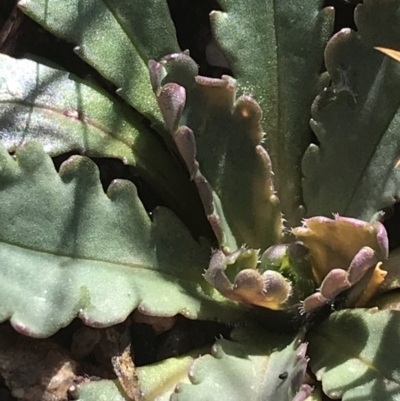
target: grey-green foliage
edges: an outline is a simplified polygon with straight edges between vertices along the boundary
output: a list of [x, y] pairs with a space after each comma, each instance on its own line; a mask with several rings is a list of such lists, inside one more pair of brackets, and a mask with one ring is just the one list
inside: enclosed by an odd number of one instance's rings
[[[380, 291], [399, 288], [398, 258], [389, 254], [389, 262], [384, 261], [388, 247], [385, 229], [379, 223], [367, 225], [399, 197], [400, 65], [372, 48], [376, 46], [400, 49], [400, 0], [366, 0], [356, 10], [357, 33], [345, 28], [330, 39], [334, 10], [322, 7], [322, 0], [217, 0], [220, 9], [210, 13], [214, 43], [228, 62], [234, 77], [210, 78], [198, 76], [198, 67], [187, 53], [181, 53], [166, 0], [20, 0], [19, 7], [51, 33], [73, 44], [77, 54], [117, 88], [117, 94], [105, 91], [88, 79], [79, 79], [61, 69], [0, 55], [0, 317], [25, 334], [44, 338], [79, 317], [88, 325], [104, 327], [124, 320], [135, 308], [154, 317], [181, 314], [191, 319], [211, 319], [244, 326], [228, 339], [218, 339], [210, 352], [206, 349], [137, 369], [144, 400], [211, 400], [260, 399], [270, 401], [321, 400], [321, 396], [311, 391], [305, 372], [308, 365], [328, 396], [351, 400], [398, 400], [398, 358], [391, 357], [398, 344], [399, 312], [360, 309], [331, 312], [330, 302], [339, 310], [344, 306], [382, 305], [370, 298]], [[165, 207], [147, 213], [133, 183], [122, 180], [113, 181], [105, 194], [96, 168], [90, 157], [119, 159], [129, 166], [156, 191]], [[128, 399], [119, 382], [102, 380], [78, 385], [74, 395], [83, 401]], [[258, 273], [258, 252], [286, 241], [293, 243], [295, 234], [308, 248], [293, 265], [285, 253]], [[270, 290], [274, 283], [264, 281], [271, 268], [291, 295], [279, 303]], [[67, 159], [57, 173], [50, 158], [74, 151], [82, 154]], [[309, 299], [301, 316], [295, 294]], [[227, 268], [237, 249], [250, 258], [238, 258]], [[332, 212], [363, 220], [331, 218]], [[226, 298], [208, 283], [225, 290]], [[314, 309], [323, 315], [313, 321]], [[311, 217], [297, 229], [303, 216]], [[267, 309], [253, 308], [249, 304], [263, 305]], [[387, 307], [398, 305], [385, 298]], [[305, 275], [299, 267], [313, 270]]]

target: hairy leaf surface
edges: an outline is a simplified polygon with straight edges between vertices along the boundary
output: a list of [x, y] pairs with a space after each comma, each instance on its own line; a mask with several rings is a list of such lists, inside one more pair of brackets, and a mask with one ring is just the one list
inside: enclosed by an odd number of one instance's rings
[[[189, 382], [187, 374], [190, 366], [193, 361], [193, 356], [186, 355], [181, 357], [174, 358], [170, 358], [154, 364], [137, 368], [137, 373], [139, 378], [142, 395], [141, 401], [169, 401], [175, 387], [178, 383]], [[105, 380], [100, 380], [82, 384], [77, 387], [78, 401], [97, 401], [101, 400], [108, 401], [127, 401], [120, 388], [117, 381]]]
[[171, 399], [175, 401], [187, 401], [191, 400], [202, 401], [229, 401], [258, 400], [291, 401], [298, 395], [297, 401], [304, 401], [311, 392], [311, 388], [307, 386], [302, 386], [307, 362], [305, 356], [306, 345], [293, 342], [285, 348], [287, 338], [264, 333], [247, 333], [244, 329], [233, 334], [235, 342], [222, 339], [217, 341], [212, 350], [212, 354], [201, 357], [194, 362], [189, 373], [191, 384], [180, 384]]
[[98, 170], [94, 163], [85, 157], [73, 156], [64, 163], [57, 175], [50, 158], [38, 144], [30, 143], [17, 150], [15, 160], [1, 146], [0, 163], [0, 251], [2, 263], [0, 267], [0, 321], [10, 318], [14, 327], [19, 331], [32, 336], [48, 336], [69, 323], [77, 315], [91, 326], [108, 326], [124, 320], [131, 311], [137, 307], [144, 313], [165, 316], [181, 313], [190, 318], [220, 318], [229, 320], [240, 315], [241, 309], [225, 301], [203, 281], [201, 275], [209, 260], [209, 249], [195, 242], [180, 221], [167, 209], [156, 210], [151, 221], [138, 198], [134, 184], [123, 180], [114, 180], [105, 195], [100, 182]]
[[282, 205], [282, 211], [290, 226], [298, 225], [302, 216], [301, 159], [311, 139], [311, 131], [309, 127], [310, 107], [318, 91], [319, 76], [323, 60], [323, 50], [330, 35], [332, 23], [332, 9], [321, 9], [323, 1], [319, 0], [276, 1], [272, 0], [217, 0], [224, 11], [211, 13], [211, 21], [215, 36], [230, 63], [231, 68], [237, 81], [239, 94], [247, 94], [253, 96], [259, 103], [263, 112], [262, 126], [266, 134], [264, 145], [270, 155], [275, 176], [274, 183]]
[[324, 392], [331, 398], [335, 399], [340, 398], [344, 401], [368, 400], [373, 401], [396, 401], [400, 399], [400, 350], [398, 346], [400, 339], [400, 313], [396, 311], [382, 311], [362, 309], [347, 309], [333, 314], [321, 324], [314, 326], [308, 335], [309, 345], [310, 366], [322, 383]]
[[62, 0], [21, 0], [18, 5], [22, 10], [49, 31], [61, 38], [76, 45], [75, 52], [120, 89], [118, 93], [141, 113], [153, 121], [158, 121], [160, 115], [148, 78], [147, 63], [149, 59], [159, 59], [165, 55], [179, 50], [175, 35], [175, 30], [171, 19], [166, 1], [162, 0]]
[[65, 71], [48, 67], [29, 60], [18, 60], [0, 54], [0, 139], [10, 152], [14, 152], [18, 146], [29, 141], [40, 142], [48, 154], [55, 156], [73, 151], [92, 157], [117, 158], [129, 165], [135, 166], [136, 170], [160, 196], [168, 207], [172, 208], [185, 221], [198, 232], [202, 224], [207, 224], [205, 218], [201, 219], [202, 207], [194, 188], [189, 182], [186, 171], [171, 156], [169, 152], [152, 131], [141, 122], [142, 118], [130, 108], [114, 100], [99, 87], [87, 81], [83, 81]]
[[320, 144], [310, 145], [303, 159], [303, 172], [305, 177], [303, 182], [304, 196], [308, 216], [336, 213], [369, 221], [373, 218], [379, 210], [392, 204], [400, 195], [400, 171], [398, 164], [400, 149], [400, 64], [375, 50], [373, 46], [392, 45], [396, 41], [400, 47], [399, 12], [392, 14], [395, 10], [393, 6], [399, 10], [399, 3], [393, 1], [383, 2], [375, 0], [367, 2], [356, 10], [356, 18], [359, 34], [345, 28], [331, 39], [326, 49], [326, 66], [332, 81], [331, 86], [327, 88], [316, 98], [313, 107], [311, 124]]
[[188, 168], [190, 174], [199, 189], [206, 213], [221, 245], [229, 247], [232, 251], [245, 244], [253, 248], [265, 249], [281, 239], [281, 217], [279, 201], [276, 196], [272, 182], [271, 164], [268, 154], [260, 144], [262, 139], [262, 132], [260, 124], [261, 111], [257, 103], [249, 97], [236, 98], [235, 82], [227, 77], [220, 79], [214, 79], [198, 76], [198, 68], [194, 61], [184, 54], [174, 54], [159, 62], [150, 62], [153, 87], [158, 96], [158, 101], [167, 125]]

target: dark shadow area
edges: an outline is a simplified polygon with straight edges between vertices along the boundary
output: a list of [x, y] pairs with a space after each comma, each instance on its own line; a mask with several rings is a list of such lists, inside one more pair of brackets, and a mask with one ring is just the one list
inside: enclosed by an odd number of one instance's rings
[[[103, 158], [90, 158], [99, 168], [100, 178], [105, 193], [114, 179], [121, 179], [128, 180], [135, 184], [140, 198], [146, 210], [149, 214], [158, 206], [166, 206], [162, 198], [138, 173], [135, 167], [126, 165], [121, 161], [117, 159]], [[57, 171], [59, 171], [61, 164], [74, 155], [80, 155], [76, 152], [70, 152], [53, 158], [53, 162]]]
[[11, 13], [13, 9], [17, 2], [17, 0], [2, 0], [0, 3], [0, 27], [1, 29], [3, 25]]
[[142, 366], [173, 357], [176, 357], [187, 353], [193, 350], [207, 346], [210, 348], [217, 338], [223, 337], [228, 339], [231, 328], [225, 325], [214, 322], [193, 320], [186, 319], [182, 316], [178, 316], [175, 324], [171, 329], [160, 334], [157, 334], [150, 325], [134, 323], [131, 327], [132, 344], [135, 351], [135, 362], [137, 366]]
[[172, 19], [175, 25], [177, 34], [178, 42], [182, 50], [189, 50], [191, 57], [199, 64], [199, 74], [205, 76], [216, 78], [225, 74], [232, 75], [232, 73], [229, 69], [213, 66], [208, 63], [206, 55], [206, 49], [212, 39], [210, 20], [209, 15], [211, 11], [216, 10], [220, 12], [221, 8], [215, 0], [194, 1], [178, 0], [168, 0], [168, 3]]
[[400, 202], [395, 203], [393, 207], [384, 209], [384, 214], [385, 212], [384, 219], [385, 219], [383, 223], [387, 231], [388, 236], [389, 240], [389, 250], [391, 251], [395, 249], [400, 247]]
[[350, 28], [357, 31], [357, 28], [354, 21], [354, 11], [357, 5], [362, 4], [363, 0], [324, 0], [324, 8], [329, 6], [334, 7], [335, 11], [335, 15], [334, 32], [335, 33], [339, 31], [343, 28]]

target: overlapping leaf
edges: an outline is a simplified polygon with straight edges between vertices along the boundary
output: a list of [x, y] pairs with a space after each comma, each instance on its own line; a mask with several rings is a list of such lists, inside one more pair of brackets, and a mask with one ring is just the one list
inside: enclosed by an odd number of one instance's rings
[[[192, 384], [180, 384], [171, 399], [175, 401], [211, 401], [215, 400], [222, 401], [263, 400], [286, 401], [291, 400], [304, 401], [311, 392], [311, 388], [303, 383], [307, 361], [305, 357], [306, 345], [293, 342], [283, 349], [286, 340], [285, 337], [276, 337], [272, 335], [248, 333], [242, 341], [238, 342], [223, 340], [218, 340], [212, 350], [212, 355], [206, 355], [196, 360], [190, 370], [189, 376]], [[235, 334], [240, 338], [240, 333]], [[275, 350], [278, 346], [281, 350]]]
[[[180, 357], [171, 358], [152, 365], [145, 366], [137, 368], [137, 371], [140, 383], [140, 388], [142, 395], [141, 401], [169, 401], [174, 388], [178, 383], [190, 381], [187, 375], [190, 365], [193, 361], [193, 357], [188, 355]], [[106, 380], [98, 381], [94, 381], [78, 386], [76, 393], [79, 401], [97, 401], [101, 400], [108, 401], [127, 401], [118, 385], [117, 381]]]
[[400, 387], [400, 350], [398, 346], [400, 339], [400, 313], [396, 311], [381, 311], [362, 309], [349, 309], [333, 313], [326, 321], [313, 327], [308, 337], [310, 342], [309, 346], [310, 366], [322, 383], [324, 392], [331, 398], [346, 401], [366, 400], [377, 401], [399, 401]]
[[373, 46], [392, 46], [396, 43], [400, 49], [400, 32], [399, 5], [397, 1], [389, 1], [385, 2], [375, 0], [367, 2], [355, 11], [359, 34], [345, 28], [332, 38], [326, 49], [326, 65], [333, 84], [319, 95], [314, 102], [312, 126], [320, 144], [310, 145], [303, 159], [304, 186], [304, 196], [308, 215], [329, 215], [333, 212], [370, 221], [381, 208], [391, 205], [400, 195], [400, 172], [398, 165], [400, 150], [400, 64], [375, 50]]
[[235, 82], [227, 77], [220, 79], [213, 79], [197, 76], [198, 69], [194, 61], [184, 54], [176, 54], [165, 58], [161, 63], [151, 62], [150, 68], [153, 86], [167, 125], [187, 166], [189, 171], [199, 190], [205, 210], [221, 244], [235, 250], [243, 244], [253, 248], [265, 249], [281, 239], [281, 218], [279, 201], [276, 196], [272, 182], [270, 159], [267, 153], [260, 145], [262, 138], [262, 130], [260, 125], [261, 111], [258, 105], [252, 98], [244, 96], [236, 99]]
[[217, 0], [224, 11], [211, 13], [211, 22], [217, 41], [230, 62], [231, 68], [237, 81], [239, 94], [250, 94], [259, 102], [263, 113], [262, 126], [266, 134], [264, 145], [270, 155], [275, 176], [274, 181], [282, 206], [282, 211], [290, 226], [298, 225], [302, 216], [301, 159], [311, 139], [311, 132], [309, 126], [310, 106], [317, 93], [319, 74], [323, 61], [323, 50], [330, 35], [332, 22], [332, 9], [321, 10], [322, 0], [305, 1], [301, 0], [292, 1], [256, 0]]
[[92, 157], [101, 157], [118, 158], [126, 164], [133, 165], [145, 180], [160, 194], [166, 205], [178, 213], [181, 218], [197, 230], [205, 223], [205, 219], [201, 222], [202, 207], [194, 188], [190, 185], [187, 174], [181, 166], [173, 160], [166, 147], [161, 144], [155, 133], [150, 130], [140, 121], [141, 117], [131, 109], [118, 103], [97, 86], [81, 80], [64, 71], [47, 67], [29, 60], [18, 60], [0, 54], [0, 140], [12, 153], [19, 145], [32, 140], [41, 143], [48, 154], [55, 156], [73, 151]]
[[222, 298], [202, 280], [201, 275], [209, 260], [209, 249], [198, 245], [174, 215], [166, 209], [156, 210], [152, 223], [138, 198], [134, 185], [127, 181], [115, 180], [105, 195], [99, 180], [97, 167], [89, 159], [79, 156], [72, 157], [65, 162], [57, 175], [50, 158], [38, 144], [30, 143], [17, 150], [15, 161], [1, 146], [0, 163], [0, 321], [10, 318], [16, 330], [32, 336], [47, 336], [69, 323], [74, 317], [79, 316], [89, 325], [100, 326], [111, 325], [123, 320], [136, 306], [145, 313], [159, 315], [173, 315], [180, 313], [192, 318], [212, 318], [233, 319], [242, 313], [240, 309], [225, 301], [215, 302], [212, 297]]
[[120, 89], [119, 94], [141, 113], [153, 121], [158, 121], [160, 116], [148, 78], [147, 63], [149, 59], [159, 59], [165, 55], [179, 50], [175, 35], [175, 29], [169, 15], [167, 2], [163, 0], [132, 0], [22, 0], [18, 4], [23, 11], [55, 35], [76, 45], [76, 53]]

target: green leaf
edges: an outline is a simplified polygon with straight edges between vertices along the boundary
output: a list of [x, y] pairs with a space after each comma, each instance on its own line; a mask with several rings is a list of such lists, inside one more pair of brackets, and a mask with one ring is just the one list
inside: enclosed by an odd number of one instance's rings
[[77, 400], [82, 401], [131, 401], [123, 393], [122, 389], [120, 389], [118, 381], [106, 380], [102, 380], [98, 381], [92, 381], [79, 385], [74, 393], [75, 398], [78, 397]]
[[175, 35], [175, 30], [169, 14], [167, 2], [163, 0], [112, 0], [21, 0], [18, 5], [24, 12], [56, 36], [76, 45], [75, 52], [121, 90], [117, 92], [136, 109], [152, 121], [159, 121], [160, 116], [150, 84], [148, 77], [147, 63], [149, 59], [159, 59], [167, 54], [180, 51]]
[[331, 32], [333, 17], [332, 9], [321, 9], [323, 0], [311, 0], [278, 1], [270, 0], [217, 0], [224, 11], [211, 13], [211, 22], [215, 37], [227, 58], [237, 82], [239, 94], [248, 94], [254, 97], [259, 103], [263, 112], [262, 126], [266, 134], [264, 145], [270, 155], [275, 176], [274, 182], [285, 218], [291, 227], [298, 225], [303, 214], [301, 180], [301, 159], [311, 140], [311, 131], [309, 127], [310, 107], [318, 91], [319, 75], [323, 61], [323, 50]]
[[354, 16], [358, 29], [358, 31], [364, 43], [371, 46], [382, 47], [388, 47], [394, 49], [400, 50], [400, 26], [399, 22], [400, 8], [400, 3], [396, 0], [364, 0], [363, 4], [358, 5]]
[[207, 223], [202, 215], [202, 205], [183, 168], [172, 158], [170, 153], [155, 134], [141, 122], [142, 118], [135, 111], [112, 98], [96, 85], [81, 80], [65, 71], [48, 67], [29, 60], [16, 60], [0, 53], [0, 139], [10, 152], [14, 152], [18, 146], [26, 142], [33, 141], [41, 142], [46, 152], [52, 156], [75, 151], [90, 157], [117, 158], [129, 165], [135, 166], [137, 172], [160, 196], [168, 207], [174, 210], [196, 232], [206, 232], [201, 228]]
[[151, 61], [150, 68], [153, 86], [158, 96], [158, 101], [168, 127], [198, 189], [204, 205], [205, 211], [221, 245], [227, 246], [233, 251], [243, 244], [264, 250], [281, 239], [281, 218], [279, 202], [276, 196], [272, 182], [271, 169], [269, 156], [260, 144], [262, 140], [262, 132], [260, 124], [261, 111], [257, 103], [250, 97], [236, 98], [234, 81], [228, 78], [214, 79], [197, 76], [198, 68], [194, 61], [184, 54], [168, 56], [159, 63]]
[[334, 313], [323, 323], [313, 326], [307, 337], [310, 342], [309, 347], [310, 365], [318, 380], [322, 380], [323, 390], [331, 398], [340, 398], [344, 401], [357, 401], [361, 400], [376, 401], [399, 401], [400, 387], [400, 350], [398, 346], [400, 339], [400, 313], [396, 311], [382, 311], [362, 309], [348, 309]]
[[[223, 401], [264, 400], [287, 401], [295, 399], [299, 401], [305, 400], [311, 392], [311, 388], [303, 383], [307, 362], [305, 356], [306, 344], [299, 345], [296, 340], [282, 350], [288, 338], [270, 335], [261, 332], [249, 333], [244, 330], [245, 334], [239, 332], [234, 335], [239, 342], [234, 342], [222, 339], [217, 341], [212, 350], [212, 355], [206, 355], [196, 360], [190, 370], [189, 376], [192, 384], [182, 384], [178, 386], [170, 400], [177, 401], [185, 401], [189, 400], [204, 401], [216, 400]], [[275, 350], [278, 346], [281, 350]]]
[[[333, 84], [324, 90], [316, 99], [313, 105], [313, 117], [311, 124], [320, 144], [310, 145], [303, 159], [304, 187], [304, 197], [308, 216], [336, 213], [369, 221], [373, 218], [379, 210], [392, 204], [400, 195], [400, 170], [397, 166], [400, 152], [399, 132], [400, 128], [400, 64], [375, 50], [373, 46], [384, 44], [384, 37], [387, 44], [392, 43], [394, 37], [400, 43], [399, 23], [399, 13], [388, 16], [393, 10], [394, 2], [369, 1], [355, 11], [359, 34], [345, 28], [334, 36], [329, 43], [326, 50], [326, 65]], [[372, 40], [373, 36], [378, 36], [379, 40]]]
[[226, 301], [206, 284], [201, 275], [209, 260], [209, 248], [194, 241], [187, 230], [170, 211], [161, 208], [155, 211], [151, 222], [140, 201], [133, 184], [123, 180], [114, 180], [105, 195], [101, 185], [97, 168], [91, 160], [80, 156], [73, 156], [62, 165], [59, 174], [55, 172], [52, 161], [38, 144], [30, 143], [17, 150], [15, 160], [1, 146], [0, 161], [0, 251], [2, 263], [0, 267], [0, 322], [9, 318], [17, 330], [28, 335], [41, 337], [50, 335], [79, 316], [86, 324], [99, 327], [112, 325], [125, 319], [130, 312], [137, 307], [145, 314], [168, 316], [180, 313], [190, 318], [216, 318], [232, 322], [243, 314], [243, 309]]
[[[141, 401], [169, 401], [175, 387], [178, 383], [189, 382], [187, 374], [190, 366], [193, 361], [193, 356], [189, 355], [180, 357], [167, 359], [155, 364], [150, 365], [137, 368], [137, 373], [139, 378], [142, 397]], [[82, 384], [77, 387], [76, 395], [79, 401], [97, 401], [101, 400], [108, 401], [126, 401], [127, 399], [123, 395], [117, 380], [113, 381], [109, 380], [101, 380]]]

